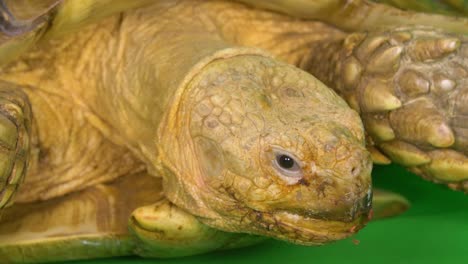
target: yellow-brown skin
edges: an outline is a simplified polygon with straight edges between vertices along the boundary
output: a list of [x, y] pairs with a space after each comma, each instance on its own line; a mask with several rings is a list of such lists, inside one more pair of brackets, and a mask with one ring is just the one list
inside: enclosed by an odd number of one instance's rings
[[299, 0], [238, 0], [242, 2], [305, 19], [316, 19], [350, 32], [358, 32], [344, 36], [335, 35], [330, 38], [320, 39], [308, 45], [309, 53], [303, 53], [297, 65], [309, 72], [339, 93], [353, 109], [359, 112], [368, 135], [368, 147], [375, 163], [387, 164], [394, 162], [431, 181], [447, 184], [450, 188], [468, 192], [468, 131], [467, 127], [468, 81], [467, 39], [468, 19], [464, 18], [428, 14], [402, 10], [364, 0], [303, 1]]
[[[297, 45], [343, 34], [317, 22], [304, 22], [272, 13], [250, 9], [240, 4], [212, 1], [159, 1], [150, 7], [122, 14], [89, 27], [67, 38], [41, 43], [40, 47], [2, 69], [1, 79], [21, 86], [30, 99], [34, 115], [31, 158], [28, 174], [16, 198], [16, 205], [56, 197], [147, 168], [154, 176], [163, 177], [164, 193], [172, 203], [194, 215], [205, 224], [227, 231], [260, 234], [304, 244], [315, 244], [348, 237], [364, 225], [370, 206], [370, 157], [364, 147], [364, 134], [358, 115], [346, 106], [343, 100], [312, 76], [298, 69], [274, 59], [263, 51], [239, 46], [261, 44], [266, 39], [271, 52], [278, 54], [288, 62], [296, 62], [305, 48], [297, 49]], [[273, 153], [276, 149], [289, 153], [301, 164], [302, 176], [292, 181], [275, 170]], [[233, 106], [220, 105], [211, 109], [213, 123], [198, 111], [207, 99], [216, 105], [215, 95], [231, 97]], [[259, 26], [249, 31], [237, 31], [247, 19]], [[287, 35], [292, 28], [304, 36], [300, 43]], [[230, 23], [223, 21], [224, 15], [241, 18]], [[322, 30], [326, 35], [310, 35]], [[214, 113], [221, 110], [219, 117]]]
[[[369, 155], [363, 146], [363, 132], [356, 114], [352, 111], [332, 92], [309, 75], [294, 68], [262, 56], [247, 56], [243, 55], [210, 63], [193, 79], [181, 101], [176, 117], [171, 119], [190, 124], [189, 130], [163, 131], [163, 139], [179, 144], [161, 145], [169, 169], [179, 176], [165, 178], [165, 191], [168, 198], [173, 202], [201, 217], [201, 221], [211, 226], [233, 232], [241, 230], [279, 238], [302, 244], [314, 244], [347, 237], [355, 224], [359, 228], [366, 220], [371, 198], [370, 177], [371, 164]], [[301, 174], [297, 177], [285, 176], [275, 165], [277, 152], [293, 156], [300, 165]], [[194, 162], [178, 162], [178, 156], [191, 155], [198, 157]]]
[[[110, 206], [124, 202], [120, 209], [127, 213], [137, 207], [130, 219], [130, 227], [140, 246], [151, 245], [135, 253], [132, 240], [119, 251], [97, 253], [88, 257], [138, 253], [145, 256], [181, 256], [253, 243], [206, 226], [228, 231], [259, 234], [303, 244], [316, 244], [343, 238], [357, 231], [367, 219], [370, 197], [370, 158], [364, 147], [364, 134], [358, 115], [318, 80], [283, 61], [307, 70], [339, 92], [361, 116], [372, 144], [394, 160], [431, 179], [451, 183], [452, 187], [466, 190], [466, 130], [464, 126], [466, 103], [467, 44], [464, 38], [423, 28], [408, 27], [365, 34], [348, 34], [319, 22], [300, 20], [223, 1], [158, 1], [149, 7], [120, 14], [60, 39], [54, 39], [78, 28], [90, 19], [89, 13], [72, 11], [91, 4], [98, 20], [110, 12], [125, 10], [125, 1], [118, 1], [109, 9], [102, 2], [67, 0], [60, 8], [53, 22], [43, 35], [36, 33], [27, 36], [41, 38], [37, 47], [3, 68], [0, 75], [1, 111], [8, 113], [0, 125], [10, 129], [2, 134], [2, 143], [20, 142], [1, 154], [6, 162], [0, 177], [7, 185], [0, 193], [0, 209], [19, 185], [28, 142], [25, 131], [31, 131], [31, 149], [28, 173], [12, 207], [5, 212], [9, 219], [15, 219], [24, 203], [55, 199], [50, 202], [29, 204], [27, 208], [44, 208], [43, 212], [26, 212], [15, 224], [15, 231], [0, 228], [0, 255], [16, 250], [20, 259], [27, 247], [14, 244], [6, 247], [13, 232], [18, 239], [28, 230], [36, 230], [35, 221], [45, 214], [44, 226], [66, 228], [69, 240], [59, 245], [41, 240], [45, 250], [32, 246], [40, 260], [49, 248], [66, 248], [80, 239], [75, 235], [82, 231], [71, 218], [59, 218], [64, 211], [86, 216], [102, 203], [80, 205], [89, 196]], [[375, 29], [371, 19], [362, 19], [372, 6], [363, 1], [351, 1], [342, 9], [339, 1], [313, 1], [315, 9], [297, 8], [300, 1], [267, 1], [286, 4], [284, 11], [304, 18], [318, 18], [340, 26], [351, 19], [347, 29]], [[160, 199], [162, 191], [157, 180], [153, 197], [147, 187], [142, 197], [128, 203], [118, 194], [126, 189], [119, 183], [103, 184], [125, 175], [128, 188], [140, 188], [129, 179], [148, 181], [131, 175], [145, 169], [163, 181], [165, 195], [172, 203], [162, 200], [153, 205], [142, 206]], [[97, 218], [87, 217], [85, 228], [110, 239], [120, 247], [116, 234], [129, 237], [125, 230], [125, 215], [112, 210], [100, 210], [111, 224], [103, 228]], [[383, 12], [383, 25], [412, 25], [416, 22], [439, 21], [423, 14], [412, 16], [400, 12], [397, 21], [388, 17], [393, 12]], [[291, 155], [300, 165], [299, 174], [286, 176], [275, 162], [278, 153]], [[441, 27], [461, 30], [464, 21], [450, 20]], [[14, 57], [15, 53], [5, 54], [5, 46], [1, 46], [0, 56], [6, 60]], [[33, 122], [29, 127], [28, 99], [32, 104]], [[371, 148], [373, 156], [388, 161], [376, 148]], [[71, 198], [65, 194], [80, 190], [84, 192]], [[78, 15], [69, 21], [67, 11]], [[74, 253], [79, 257], [86, 251], [82, 248]], [[320, 6], [329, 11], [316, 13]], [[187, 225], [191, 228], [197, 232], [185, 232]], [[173, 224], [184, 223], [182, 230]], [[334, 16], [322, 17], [331, 11]]]
[[[466, 111], [464, 106], [468, 104], [466, 82], [467, 61], [465, 57], [467, 44], [464, 38], [446, 32], [466, 33], [468, 20], [437, 15], [401, 11], [387, 6], [360, 0], [346, 1], [345, 5], [340, 0], [307, 2], [295, 0], [252, 1], [241, 0], [243, 2], [303, 18], [320, 20], [349, 31], [371, 30], [376, 32], [369, 34], [347, 34], [318, 22], [302, 21], [257, 10], [240, 13], [223, 4], [199, 5], [195, 8], [203, 14], [206, 30], [221, 36], [227, 42], [239, 45], [256, 46], [268, 50], [280, 59], [305, 69], [334, 89], [360, 114], [368, 134], [368, 147], [375, 162], [386, 164], [393, 161], [432, 181], [445, 183], [455, 189], [467, 190], [468, 182], [466, 178], [468, 174]], [[84, 24], [96, 21], [111, 13], [150, 3], [150, 0], [142, 0], [127, 2], [123, 0], [113, 1], [110, 9], [107, 1], [95, 1], [83, 2], [69, 0], [58, 6], [57, 14], [49, 28], [42, 22], [41, 29], [3, 44], [0, 50], [0, 57], [4, 63], [31, 46], [38, 39], [53, 39], [81, 28]], [[46, 2], [29, 1], [30, 4], [37, 5], [20, 17], [42, 14]], [[24, 3], [18, 1], [9, 3], [16, 12], [22, 9], [15, 6]], [[443, 29], [443, 33], [434, 31], [432, 27]], [[48, 192], [43, 198], [47, 197], [55, 192]], [[37, 184], [37, 188], [43, 188], [44, 184]], [[420, 28], [421, 24], [432, 28]], [[60, 1], [48, 0], [50, 4]], [[0, 198], [0, 207], [5, 199]], [[17, 184], [9, 179], [9, 184]], [[62, 183], [70, 182], [71, 177]]]

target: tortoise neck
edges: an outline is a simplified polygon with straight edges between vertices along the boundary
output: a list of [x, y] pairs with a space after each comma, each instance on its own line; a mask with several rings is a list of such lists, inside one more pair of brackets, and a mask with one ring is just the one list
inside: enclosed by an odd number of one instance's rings
[[[230, 45], [223, 41], [218, 35], [209, 33], [203, 24], [195, 21], [189, 16], [181, 20], [173, 19], [181, 11], [179, 6], [174, 7], [169, 3], [163, 2], [146, 8], [129, 12], [120, 17], [113, 18], [118, 23], [110, 23], [104, 33], [112, 34], [105, 45], [110, 48], [101, 54], [102, 60], [96, 63], [96, 89], [92, 91], [85, 91], [83, 97], [91, 106], [93, 111], [105, 121], [111, 134], [118, 134], [120, 141], [146, 163], [151, 171], [158, 158], [158, 145], [160, 141], [158, 130], [165, 116], [170, 116], [169, 110], [179, 103], [180, 96], [184, 91], [186, 84], [203, 65], [214, 59], [219, 58], [215, 55], [218, 51], [229, 49]], [[102, 45], [96, 37], [96, 43], [91, 44]], [[107, 64], [102, 62], [107, 60]]]
[[302, 69], [310, 73], [329, 87], [334, 89], [338, 86], [337, 81], [341, 75], [341, 64], [343, 48], [343, 40], [339, 39], [323, 41], [312, 43], [310, 44], [308, 54], [302, 58], [298, 66]]

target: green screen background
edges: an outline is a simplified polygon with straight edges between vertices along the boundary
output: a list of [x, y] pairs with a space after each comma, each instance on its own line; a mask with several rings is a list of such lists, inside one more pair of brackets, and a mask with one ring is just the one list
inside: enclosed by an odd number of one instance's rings
[[374, 186], [383, 188], [404, 194], [412, 203], [412, 207], [404, 214], [395, 218], [371, 222], [353, 238], [328, 245], [317, 247], [309, 247], [293, 245], [278, 241], [269, 241], [257, 246], [249, 248], [218, 252], [197, 256], [166, 260], [156, 259], [143, 259], [136, 257], [131, 257], [86, 261], [69, 262], [69, 264], [102, 264], [107, 263], [120, 264], [153, 263], [190, 264], [201, 263], [205, 264], [216, 263], [269, 263], [273, 264], [306, 263], [358, 263], [362, 264], [393, 263], [423, 263], [427, 264], [436, 263], [468, 263], [468, 197], [462, 193], [452, 191], [445, 187], [427, 182], [397, 166], [375, 166], [373, 174]]

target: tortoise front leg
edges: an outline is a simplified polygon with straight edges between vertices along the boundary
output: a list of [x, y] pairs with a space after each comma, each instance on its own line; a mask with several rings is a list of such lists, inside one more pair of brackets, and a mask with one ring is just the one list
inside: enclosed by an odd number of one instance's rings
[[413, 172], [434, 181], [448, 183], [450, 187], [468, 191], [468, 128], [467, 124], [468, 104], [468, 39], [454, 35], [423, 28], [405, 28], [367, 34], [359, 33], [350, 35], [342, 41], [325, 42], [313, 44], [311, 52], [302, 62], [301, 67], [306, 69], [334, 89], [347, 100], [350, 106], [360, 113], [371, 142], [377, 149], [371, 149], [376, 159], [384, 163], [388, 160], [376, 150], [379, 149], [395, 162], [407, 167]]
[[31, 121], [31, 109], [29, 101], [27, 97], [16, 85], [6, 82], [0, 81], [0, 210], [7, 206], [11, 202], [14, 195], [25, 174], [28, 162]]
[[404, 197], [396, 193], [384, 190], [378, 189], [373, 189], [372, 213], [372, 219], [375, 220], [392, 217], [399, 215], [403, 213], [410, 208], [410, 202]]
[[187, 256], [204, 253], [217, 250], [229, 249], [243, 247], [262, 242], [267, 238], [248, 234], [230, 233], [212, 228], [200, 222], [197, 217], [186, 212], [167, 200], [163, 200], [155, 204], [138, 208], [133, 213], [129, 222], [130, 230], [133, 235], [137, 239], [135, 253], [143, 257], [152, 257], [163, 258]]
[[134, 254], [133, 251], [136, 246], [133, 237], [127, 232], [127, 221], [133, 210], [141, 206], [154, 203], [162, 198], [161, 185], [161, 180], [150, 176], [145, 172], [134, 172], [109, 183], [92, 186], [81, 191], [39, 202], [16, 204], [4, 210], [0, 223], [0, 263], [39, 263], [121, 256]]

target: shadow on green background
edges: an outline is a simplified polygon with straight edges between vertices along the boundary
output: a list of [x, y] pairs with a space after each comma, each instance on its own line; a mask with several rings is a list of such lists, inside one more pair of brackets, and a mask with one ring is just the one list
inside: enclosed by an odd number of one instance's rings
[[404, 194], [412, 203], [411, 209], [400, 217], [372, 222], [357, 235], [353, 238], [328, 245], [319, 247], [309, 247], [293, 245], [278, 241], [269, 241], [258, 246], [242, 249], [218, 252], [197, 256], [166, 260], [156, 259], [143, 259], [135, 257], [105, 259], [101, 260], [68, 262], [68, 264], [98, 264], [111, 263], [118, 264], [153, 263], [190, 264], [201, 263], [205, 264], [216, 263], [267, 263], [271, 264], [308, 263], [357, 263], [362, 264], [393, 263], [422, 263], [426, 264], [437, 263], [468, 263], [468, 197], [462, 193], [452, 191], [445, 187], [427, 182], [397, 166], [376, 166], [373, 173], [375, 186]]

